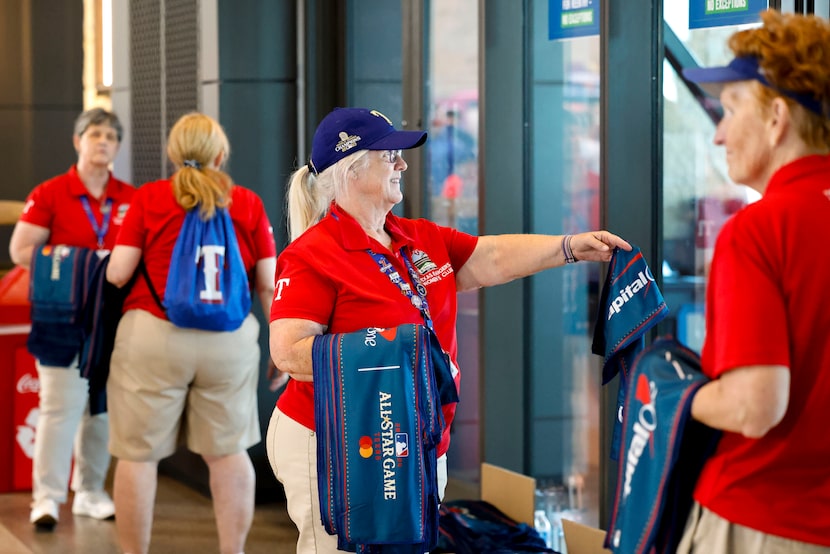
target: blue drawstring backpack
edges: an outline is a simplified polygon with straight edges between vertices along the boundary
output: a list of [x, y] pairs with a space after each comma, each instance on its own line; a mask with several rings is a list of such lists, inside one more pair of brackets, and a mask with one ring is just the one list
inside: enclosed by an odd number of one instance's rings
[[251, 298], [247, 275], [230, 215], [227, 209], [217, 208], [214, 217], [203, 221], [198, 206], [187, 212], [171, 257], [164, 298], [167, 317], [175, 326], [213, 331], [230, 331], [238, 329], [251, 310]]

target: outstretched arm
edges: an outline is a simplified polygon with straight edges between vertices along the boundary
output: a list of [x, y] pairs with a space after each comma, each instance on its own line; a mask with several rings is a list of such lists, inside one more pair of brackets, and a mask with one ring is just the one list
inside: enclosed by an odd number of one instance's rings
[[607, 231], [594, 231], [570, 236], [568, 241], [565, 236], [522, 234], [488, 235], [480, 237], [473, 253], [457, 274], [458, 290], [466, 290], [501, 284], [536, 273], [545, 269], [565, 265], [568, 247], [577, 261], [610, 261], [614, 246], [631, 251], [630, 243]]

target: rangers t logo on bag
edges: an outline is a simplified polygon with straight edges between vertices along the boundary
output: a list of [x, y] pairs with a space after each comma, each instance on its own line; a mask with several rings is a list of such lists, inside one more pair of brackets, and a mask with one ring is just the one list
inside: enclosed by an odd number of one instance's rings
[[172, 254], [165, 291], [164, 302], [168, 319], [178, 327], [191, 328], [213, 331], [232, 331], [240, 326], [250, 311], [251, 299], [247, 275], [241, 255], [230, 215], [226, 209], [218, 208], [213, 218], [202, 220], [198, 206], [187, 212]]

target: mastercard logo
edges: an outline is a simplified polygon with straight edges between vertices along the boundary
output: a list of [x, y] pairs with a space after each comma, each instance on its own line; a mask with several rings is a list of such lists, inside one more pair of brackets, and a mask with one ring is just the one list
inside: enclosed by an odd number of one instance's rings
[[359, 441], [359, 451], [360, 455], [364, 458], [369, 458], [373, 456], [374, 452], [372, 445], [372, 438], [369, 436], [362, 436]]

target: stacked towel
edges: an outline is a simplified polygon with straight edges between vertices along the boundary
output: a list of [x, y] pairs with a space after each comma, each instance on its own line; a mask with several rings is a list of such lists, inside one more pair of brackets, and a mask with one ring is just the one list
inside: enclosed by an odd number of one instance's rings
[[89, 380], [90, 398], [90, 414], [95, 415], [106, 411], [106, 382], [109, 372], [109, 364], [118, 323], [121, 316], [123, 301], [132, 283], [121, 289], [107, 282], [105, 276], [110, 254], [106, 252], [63, 245], [47, 245], [36, 249], [33, 253], [30, 276], [30, 293], [32, 326], [27, 341], [28, 351], [45, 366], [68, 367], [77, 359], [80, 375]]
[[102, 257], [94, 250], [63, 245], [48, 245], [34, 250], [30, 278], [30, 294], [32, 327], [27, 342], [29, 352], [45, 366], [68, 367], [80, 352], [85, 335], [84, 328], [85, 305], [91, 290], [97, 268], [102, 264]]
[[629, 554], [674, 553], [684, 530], [689, 510], [692, 506], [695, 483], [705, 461], [715, 449], [721, 433], [691, 419], [690, 412], [694, 395], [708, 380], [701, 371], [699, 357], [674, 339], [666, 337], [658, 339], [635, 359], [630, 376], [631, 392], [626, 399], [622, 437], [624, 453], [618, 464], [617, 488], [606, 543], [614, 552]]
[[458, 400], [451, 374], [449, 360], [433, 334], [421, 325], [409, 324], [390, 329], [369, 328], [358, 332], [323, 335], [315, 338], [312, 352], [313, 360], [319, 496], [323, 523], [327, 531], [338, 536], [338, 548], [347, 551], [389, 553], [423, 553], [433, 548], [437, 541], [439, 496], [437, 488], [436, 451], [444, 426], [441, 405]]

